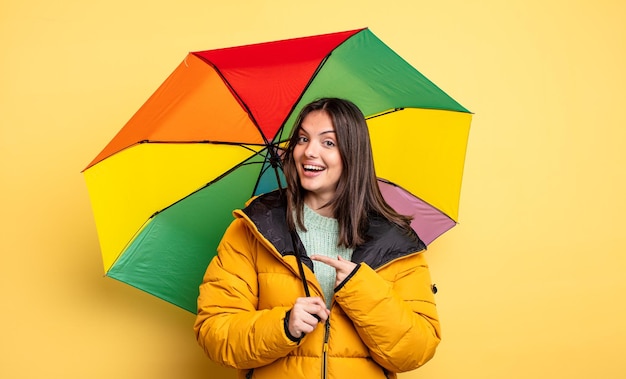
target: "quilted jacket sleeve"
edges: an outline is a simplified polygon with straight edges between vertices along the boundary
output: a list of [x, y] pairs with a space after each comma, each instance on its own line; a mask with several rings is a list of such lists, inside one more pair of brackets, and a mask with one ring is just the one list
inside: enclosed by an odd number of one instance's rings
[[236, 219], [227, 230], [218, 248], [218, 253], [208, 267], [201, 285], [198, 301], [198, 312], [194, 328], [198, 342], [210, 359], [225, 366], [241, 369], [247, 369], [266, 365], [287, 354], [298, 345], [289, 339], [284, 332], [283, 321], [288, 308], [282, 307], [257, 311], [258, 297], [257, 274], [255, 268], [255, 247], [258, 243], [241, 219]]
[[372, 358], [380, 365], [393, 372], [402, 372], [412, 370], [424, 364], [432, 358], [440, 341], [440, 329], [428, 267], [423, 254], [416, 254], [390, 264], [384, 276], [363, 263], [353, 276], [336, 291], [336, 300], [353, 323], [360, 337], [369, 348]]

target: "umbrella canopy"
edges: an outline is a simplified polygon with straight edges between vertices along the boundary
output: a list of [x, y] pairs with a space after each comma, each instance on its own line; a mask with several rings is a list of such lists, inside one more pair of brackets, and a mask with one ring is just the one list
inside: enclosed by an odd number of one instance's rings
[[365, 28], [351, 31], [190, 53], [130, 120], [83, 171], [91, 199], [106, 274], [195, 313], [199, 285], [224, 231], [232, 219], [232, 210], [240, 207], [252, 196], [284, 186], [280, 163], [280, 155], [300, 109], [309, 102], [322, 97], [349, 98], [367, 116], [379, 185], [386, 199], [399, 213], [414, 215], [412, 226], [427, 244], [456, 224], [465, 152], [472, 114], [425, 77]]

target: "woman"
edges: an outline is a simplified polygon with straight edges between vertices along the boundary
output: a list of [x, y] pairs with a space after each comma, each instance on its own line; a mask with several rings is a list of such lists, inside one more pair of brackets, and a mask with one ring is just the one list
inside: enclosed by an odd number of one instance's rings
[[221, 364], [238, 369], [239, 378], [318, 378], [343, 379], [396, 378], [396, 373], [415, 369], [428, 361], [433, 355], [440, 340], [440, 329], [427, 265], [422, 253], [426, 247], [409, 226], [410, 219], [395, 212], [384, 201], [377, 184], [367, 126], [363, 114], [352, 102], [328, 97], [309, 104], [300, 112], [283, 161], [288, 189], [260, 196], [250, 201], [246, 208], [234, 212], [235, 219], [223, 236], [217, 255], [209, 265], [200, 289], [197, 318], [194, 329], [199, 343], [211, 359]]

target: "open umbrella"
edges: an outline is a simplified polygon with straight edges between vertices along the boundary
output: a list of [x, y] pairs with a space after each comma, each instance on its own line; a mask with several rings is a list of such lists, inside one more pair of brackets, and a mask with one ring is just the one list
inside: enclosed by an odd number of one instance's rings
[[195, 313], [198, 285], [222, 235], [232, 218], [231, 212], [252, 196], [284, 186], [279, 157], [288, 138], [297, 114], [304, 105], [319, 97], [341, 97], [353, 101], [367, 117], [381, 189], [387, 201], [401, 213], [414, 215], [413, 227], [427, 244], [456, 224], [466, 146], [471, 118], [471, 113], [436, 86], [365, 28], [351, 31], [190, 53], [84, 171], [98, 232], [106, 275], [134, 286]]

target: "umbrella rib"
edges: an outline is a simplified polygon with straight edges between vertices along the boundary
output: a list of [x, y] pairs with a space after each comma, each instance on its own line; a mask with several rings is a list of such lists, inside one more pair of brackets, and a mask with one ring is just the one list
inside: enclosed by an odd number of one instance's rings
[[105, 274], [105, 276], [109, 276], [108, 273], [117, 263], [121, 257], [125, 254], [123, 254], [145, 227], [154, 216], [154, 214], [151, 216], [141, 224], [141, 225], [129, 239], [124, 245], [120, 252], [115, 259]]
[[302, 99], [307, 90], [310, 86], [328, 60], [336, 49], [337, 49], [344, 44], [353, 37], [358, 34], [364, 30], [368, 30], [365, 28], [347, 38], [332, 49], [322, 60], [316, 69], [313, 73], [305, 86], [287, 114], [281, 125], [279, 133], [280, 139], [282, 139], [282, 134], [285, 128], [285, 124], [295, 109]]
[[[261, 143], [233, 142], [219, 141], [204, 140], [192, 141], [169, 141], [149, 140], [145, 139], [134, 143], [121, 149], [112, 155], [116, 154], [133, 147], [137, 145], [146, 144], [146, 143], [151, 144], [204, 144], [227, 145], [238, 146], [256, 153], [256, 151], [248, 146], [267, 146], [269, 144]], [[99, 161], [95, 163], [92, 165], [94, 166], [102, 161]], [[83, 170], [83, 172], [89, 168], [93, 166], [89, 166]], [[275, 144], [270, 144], [269, 146], [271, 146]]]
[[226, 78], [221, 71], [214, 63], [202, 56], [196, 55], [197, 57], [201, 59], [212, 67], [217, 73], [224, 82], [229, 89], [231, 93], [246, 112], [253, 123], [259, 132], [266, 144], [270, 143], [269, 142], [266, 137], [263, 133], [257, 121], [248, 106], [239, 95], [235, 90], [231, 84]]
[[232, 166], [231, 168], [223, 173], [217, 177], [213, 179], [201, 187], [191, 192], [185, 196], [177, 200], [171, 204], [167, 206], [162, 209], [155, 212], [148, 218], [148, 220], [153, 218], [162, 212], [200, 191], [217, 182], [225, 177], [238, 168], [244, 166], [248, 165], [259, 164], [258, 162], [246, 162], [255, 156], [260, 155], [262, 150], [258, 152], [245, 146], [240, 146], [247, 149], [254, 153], [253, 155], [247, 158], [241, 162]]
[[[316, 69], [311, 76], [298, 97], [294, 102], [289, 112], [288, 111], [285, 118], [282, 122], [277, 135], [281, 140], [282, 138], [286, 123], [290, 116], [294, 111], [296, 107], [300, 102], [302, 98], [311, 84], [327, 61], [332, 54], [332, 50], [329, 54], [324, 57]], [[340, 43], [335, 49], [341, 45]]]
[[397, 108], [391, 109], [387, 111], [369, 116], [365, 117], [366, 120], [368, 120], [379, 117], [389, 114], [404, 110], [405, 108], [401, 107], [403, 108]]
[[206, 144], [227, 145], [231, 145], [244, 147], [249, 146], [268, 146], [268, 143], [259, 143], [249, 142], [251, 143], [240, 141], [242, 142], [230, 141], [218, 141], [208, 140], [186, 141], [178, 141], [156, 140], [143, 140], [138, 142], [138, 144], [150, 143], [153, 144]]
[[[270, 157], [270, 165], [274, 170], [279, 189], [283, 190], [281, 183], [280, 177], [278, 172], [278, 168], [282, 168], [280, 156], [276, 152], [274, 148], [278, 145], [267, 142], [266, 144], [235, 142], [209, 141], [210, 140], [196, 141], [181, 141], [183, 142], [169, 141], [143, 140], [138, 143], [173, 144], [196, 144], [200, 143], [207, 144], [217, 144], [237, 146], [241, 147], [255, 153], [256, 156], [260, 153], [249, 147], [250, 146], [263, 146], [268, 150]], [[247, 164], [241, 163], [233, 167], [238, 167]], [[255, 187], [259, 185], [260, 177], [258, 178]], [[262, 171], [265, 172], [269, 167]]]

